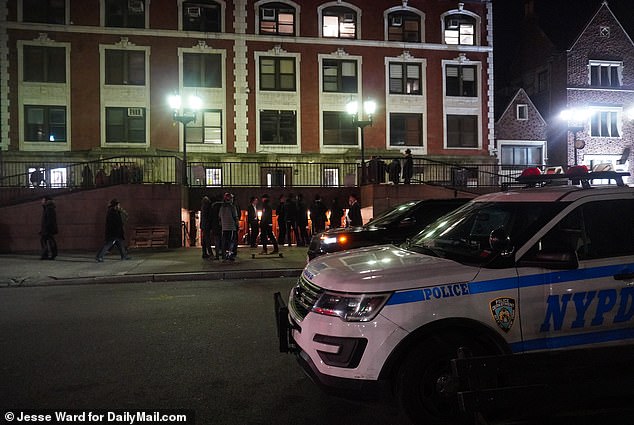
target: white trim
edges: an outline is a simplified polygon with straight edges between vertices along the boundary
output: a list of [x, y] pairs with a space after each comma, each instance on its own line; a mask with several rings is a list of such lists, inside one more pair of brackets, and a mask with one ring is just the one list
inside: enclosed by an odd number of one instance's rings
[[[356, 12], [356, 19], [355, 26], [356, 38], [357, 40], [362, 38], [361, 29], [361, 25], [362, 9], [350, 3], [342, 1], [332, 1], [318, 6], [317, 10], [318, 16], [318, 34], [319, 38], [323, 38], [323, 10], [330, 7], [345, 7], [350, 9]], [[353, 39], [334, 37], [329, 37], [327, 38], [338, 40], [353, 40]]]
[[[619, 89], [622, 85], [622, 81], [623, 61], [597, 60], [589, 59], [587, 67], [587, 82], [589, 87], [596, 89], [610, 88], [615, 89]], [[611, 68], [613, 67], [617, 67], [617, 73], [619, 81], [617, 86], [608, 85], [608, 86], [601, 85], [597, 86], [591, 84], [591, 70], [593, 66], [600, 66], [598, 67], [606, 66]], [[611, 79], [611, 72], [610, 77]], [[601, 77], [601, 75], [598, 76]]]
[[[300, 37], [300, 11], [301, 9], [300, 5], [290, 0], [260, 0], [254, 3], [255, 28], [254, 28], [256, 36], [260, 34], [259, 28], [260, 24], [259, 11], [260, 7], [265, 5], [268, 3], [282, 3], [294, 8], [295, 12], [294, 21], [294, 25], [295, 29], [293, 37]], [[289, 36], [284, 36], [280, 35], [278, 36], [271, 36], [276, 38], [280, 37], [291, 37]]]
[[[497, 163], [501, 165], [502, 158], [501, 157], [502, 147], [507, 146], [519, 146], [538, 147], [542, 147], [542, 152], [541, 165], [546, 165], [546, 161], [548, 157], [547, 152], [547, 140], [504, 140], [498, 140], [498, 148]], [[506, 165], [513, 165], [511, 164], [503, 164]]]
[[[225, 32], [225, 22], [226, 4], [224, 0], [212, 0], [219, 5], [221, 10], [220, 25], [220, 32]], [[178, 0], [177, 6], [178, 10], [178, 30], [183, 32], [183, 2], [191, 0]], [[208, 33], [200, 32], [201, 35]]]
[[[417, 43], [413, 42], [411, 43], [414, 44], [425, 43], [425, 21], [426, 17], [425, 13], [418, 9], [408, 6], [405, 5], [401, 6], [396, 6], [386, 9], [383, 14], [384, 36], [384, 40], [388, 42], [388, 17], [391, 13], [400, 11], [409, 12], [419, 15], [420, 19], [419, 21], [420, 25], [419, 32], [420, 30], [420, 42]], [[403, 43], [403, 41], [391, 41], [391, 43]]]

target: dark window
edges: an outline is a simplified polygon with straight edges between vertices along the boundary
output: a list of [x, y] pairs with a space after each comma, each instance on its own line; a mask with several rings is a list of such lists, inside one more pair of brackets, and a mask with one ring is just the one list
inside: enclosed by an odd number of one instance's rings
[[25, 141], [30, 142], [66, 142], [67, 138], [66, 125], [66, 106], [45, 106], [25, 105], [24, 108]]
[[335, 6], [325, 8], [322, 12], [322, 33], [323, 37], [356, 39], [356, 29], [357, 15], [355, 11], [347, 7]]
[[295, 65], [295, 58], [266, 57], [260, 57], [260, 90], [293, 91], [296, 89]]
[[198, 53], [183, 53], [183, 85], [186, 87], [199, 87], [218, 88], [222, 87], [222, 55], [218, 54]]
[[477, 116], [471, 115], [447, 115], [447, 147], [454, 148], [474, 148], [478, 147]]
[[222, 10], [220, 4], [214, 1], [208, 0], [200, 0], [196, 1], [187, 1], [182, 3], [183, 30], [189, 31], [212, 32], [220, 32], [221, 28]]
[[446, 65], [446, 95], [450, 96], [473, 97], [477, 97], [477, 67], [473, 65]]
[[145, 52], [136, 50], [105, 50], [105, 83], [112, 85], [145, 85]]
[[262, 110], [260, 113], [260, 144], [265, 145], [297, 145], [296, 128], [296, 111], [291, 111]]
[[398, 113], [390, 113], [390, 146], [423, 146], [422, 131], [422, 114]]
[[523, 146], [503, 145], [501, 149], [501, 156], [502, 166], [515, 166], [519, 165], [524, 166], [538, 166], [542, 165], [542, 146]]
[[548, 71], [543, 71], [538, 73], [538, 92], [543, 92], [547, 90], [548, 88]]
[[352, 146], [357, 146], [357, 127], [352, 124], [352, 117], [345, 112], [341, 112], [323, 111], [323, 145], [335, 146], [339, 145]]
[[267, 3], [260, 6], [259, 13], [259, 25], [260, 34], [267, 34], [289, 36], [295, 36], [295, 9], [283, 3]]
[[323, 81], [323, 92], [330, 92], [356, 93], [358, 89], [357, 70], [357, 61], [351, 60], [323, 59], [322, 67]]
[[620, 85], [619, 71], [620, 65], [612, 64], [599, 64], [590, 66], [590, 85], [598, 87], [619, 87]]
[[389, 63], [389, 89], [391, 94], [404, 94], [421, 95], [421, 65], [416, 63]]
[[212, 144], [217, 145], [222, 144], [222, 110], [206, 110], [196, 112], [196, 120], [187, 124], [187, 144]]
[[146, 143], [146, 125], [145, 120], [146, 112], [145, 108], [108, 107], [106, 110], [106, 143]]
[[23, 22], [56, 24], [65, 24], [65, 0], [23, 0]]
[[105, 0], [105, 27], [145, 28], [145, 0]]
[[475, 45], [475, 35], [476, 19], [470, 16], [459, 14], [455, 14], [444, 17], [445, 30], [444, 35], [446, 44], [461, 45]]
[[23, 80], [27, 82], [66, 83], [66, 52], [64, 47], [50, 47], [25, 45], [23, 49]]
[[595, 111], [591, 117], [591, 136], [596, 137], [620, 137], [618, 125], [619, 114], [615, 111]]
[[421, 20], [420, 16], [412, 12], [402, 11], [399, 11], [388, 14], [388, 41], [419, 42], [421, 41]]

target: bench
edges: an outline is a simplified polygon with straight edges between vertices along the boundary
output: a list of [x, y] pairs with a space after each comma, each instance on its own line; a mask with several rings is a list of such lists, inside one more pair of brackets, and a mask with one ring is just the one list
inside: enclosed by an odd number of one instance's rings
[[154, 248], [158, 247], [167, 249], [169, 240], [169, 226], [148, 226], [146, 227], [136, 227], [134, 230], [134, 236], [132, 242], [132, 247], [137, 248]]

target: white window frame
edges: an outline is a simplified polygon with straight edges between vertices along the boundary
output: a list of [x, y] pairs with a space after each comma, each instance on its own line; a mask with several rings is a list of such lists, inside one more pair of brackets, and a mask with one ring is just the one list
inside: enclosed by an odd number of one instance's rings
[[516, 120], [521, 121], [527, 121], [528, 119], [528, 104], [517, 104], [516, 107]]
[[[384, 39], [387, 43], [388, 38], [389, 26], [388, 18], [391, 13], [398, 12], [411, 12], [419, 16], [420, 20], [419, 19], [420, 28], [419, 26], [420, 34], [420, 43], [425, 43], [425, 21], [426, 17], [425, 13], [418, 9], [408, 6], [396, 6], [385, 10], [383, 14], [384, 34]], [[390, 41], [389, 43], [407, 43], [409, 42], [397, 41]]]
[[[622, 126], [623, 122], [623, 108], [619, 107], [593, 107], [589, 107], [590, 116], [588, 125], [589, 131], [589, 136], [592, 138], [598, 138], [621, 139], [623, 136], [623, 130]], [[606, 135], [601, 134], [597, 136], [592, 134], [592, 123], [596, 114], [601, 114], [599, 113], [606, 112], [615, 115], [609, 115], [607, 124], [609, 133], [611, 133], [612, 125], [612, 116], [613, 116], [616, 121], [616, 128], [619, 134], [618, 136]], [[599, 127], [601, 127], [601, 119], [599, 116]]]
[[[295, 29], [293, 37], [299, 37], [301, 33], [300, 30], [300, 15], [301, 9], [300, 5], [290, 0], [260, 0], [254, 3], [255, 29], [255, 33], [259, 35], [260, 33], [260, 7], [264, 7], [268, 3], [281, 3], [285, 4], [290, 7], [294, 8], [295, 12], [294, 23], [294, 29]], [[267, 36], [276, 37], [290, 37], [292, 36], [263, 34], [263, 35]]]
[[[448, 44], [445, 37], [446, 33], [445, 32], [447, 28], [445, 26], [445, 18], [451, 15], [465, 15], [471, 17], [475, 19], [474, 32], [474, 44], [450, 44], [456, 46], [481, 46], [480, 28], [481, 30], [481, 18], [478, 14], [465, 10], [453, 9], [441, 14], [440, 18], [441, 22], [441, 35], [443, 44]], [[460, 34], [457, 36], [460, 37]]]
[[[622, 78], [623, 62], [621, 61], [590, 60], [589, 59], [588, 68], [588, 84], [591, 88], [602, 89], [608, 89], [612, 88], [615, 89], [621, 87], [622, 83]], [[608, 68], [617, 67], [618, 83], [616, 86], [610, 85], [592, 85], [591, 79], [592, 77], [592, 67], [610, 67]], [[599, 79], [601, 76], [601, 72], [599, 72]], [[609, 74], [611, 79], [611, 71]]]
[[[319, 6], [317, 10], [318, 14], [318, 22], [319, 38], [325, 38], [323, 34], [323, 13], [324, 9], [335, 6], [336, 7], [345, 7], [350, 9], [356, 12], [355, 31], [357, 40], [362, 39], [361, 30], [361, 23], [362, 9], [352, 4], [345, 2], [341, 1], [330, 1], [332, 2], [325, 3]], [[348, 38], [330, 37], [326, 37], [338, 40], [353, 40]]]

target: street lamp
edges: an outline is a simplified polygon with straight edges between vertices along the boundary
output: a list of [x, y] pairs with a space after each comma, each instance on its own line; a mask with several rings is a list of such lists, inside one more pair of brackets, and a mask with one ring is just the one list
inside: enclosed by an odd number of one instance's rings
[[578, 165], [578, 150], [585, 148], [585, 142], [577, 138], [577, 133], [586, 129], [584, 124], [588, 118], [588, 110], [584, 108], [582, 109], [566, 109], [560, 112], [560, 118], [566, 120], [568, 125], [567, 130], [573, 134], [573, 143], [574, 165]]
[[376, 103], [371, 100], [364, 101], [364, 111], [366, 116], [366, 120], [359, 119], [359, 111], [358, 113], [359, 106], [357, 101], [352, 101], [346, 104], [346, 111], [352, 116], [352, 124], [356, 127], [361, 129], [361, 184], [363, 185], [367, 183], [367, 174], [365, 166], [365, 157], [364, 134], [364, 128], [369, 125], [372, 125], [372, 118], [376, 108]]
[[199, 96], [193, 95], [189, 96], [186, 109], [181, 109], [182, 103], [181, 95], [175, 94], [168, 97], [168, 102], [173, 111], [173, 120], [183, 124], [183, 161], [182, 182], [184, 186], [188, 186], [188, 176], [187, 153], [186, 147], [187, 143], [187, 124], [193, 121], [196, 121], [196, 111], [202, 107], [202, 101]]

